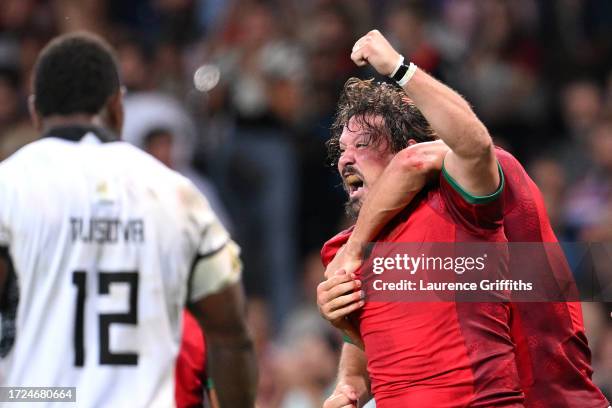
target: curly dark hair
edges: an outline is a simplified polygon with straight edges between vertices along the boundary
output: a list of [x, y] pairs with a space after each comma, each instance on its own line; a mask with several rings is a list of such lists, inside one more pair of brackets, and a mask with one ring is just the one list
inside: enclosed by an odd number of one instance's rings
[[[326, 143], [329, 161], [332, 166], [336, 165], [340, 156], [339, 140], [344, 128], [352, 118], [369, 133], [369, 143], [378, 144], [383, 140], [387, 140], [392, 152], [398, 152], [408, 146], [408, 142], [411, 138], [420, 143], [437, 139], [436, 135], [423, 115], [413, 102], [406, 95], [401, 89], [394, 85], [374, 81], [373, 79], [363, 80], [354, 77], [347, 80], [345, 84], [338, 103], [338, 108], [334, 122], [331, 127], [331, 137]], [[373, 119], [376, 117], [382, 117], [383, 123]]]
[[85, 32], [76, 32], [60, 36], [51, 41], [41, 52], [34, 68], [33, 83], [36, 109], [43, 118], [54, 114], [65, 115], [77, 113], [96, 114], [103, 108], [110, 96], [119, 91], [120, 87], [120, 80], [114, 53], [108, 43], [96, 35]]

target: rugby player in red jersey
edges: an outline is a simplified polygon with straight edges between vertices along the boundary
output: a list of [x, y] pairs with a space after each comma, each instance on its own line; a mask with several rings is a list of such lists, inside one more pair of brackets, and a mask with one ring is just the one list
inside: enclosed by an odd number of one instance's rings
[[[340, 98], [338, 113], [332, 131], [330, 150], [337, 153], [338, 168], [349, 195], [348, 209], [357, 214], [365, 195], [399, 151], [411, 144], [441, 139], [451, 148], [444, 158], [443, 175], [433, 187], [416, 198], [401, 216], [396, 218], [376, 240], [383, 242], [506, 242], [502, 226], [503, 207], [500, 199], [504, 184], [504, 177], [496, 159], [490, 135], [462, 97], [413, 65], [402, 65], [400, 57], [378, 31], [373, 31], [356, 42], [351, 58], [359, 65], [371, 64], [379, 73], [393, 76], [403, 88], [350, 78]], [[515, 362], [514, 346], [509, 333], [510, 311], [507, 303], [470, 303], [438, 302], [416, 303], [367, 301], [359, 310], [356, 317], [367, 360], [367, 369], [378, 407], [521, 407], [524, 398]]]
[[[580, 304], [576, 302], [517, 302], [511, 304], [511, 334], [516, 345], [517, 368], [525, 396], [524, 407], [608, 407], [605, 398], [591, 380], [590, 352], [585, 335]], [[354, 270], [361, 262], [361, 249], [365, 243], [374, 239], [383, 226], [413, 199], [425, 184], [425, 180], [440, 171], [443, 157], [449, 149], [441, 141], [415, 145], [404, 150], [390, 163], [370, 193], [371, 199], [365, 200], [355, 228], [339, 234], [326, 244], [322, 253], [331, 279], [320, 285], [320, 301], [325, 315], [331, 320], [342, 323], [343, 317], [359, 307], [358, 300], [353, 300], [351, 295], [345, 295], [347, 287], [355, 285], [349, 274], [343, 273], [333, 276], [334, 272], [340, 269]], [[510, 154], [500, 149], [495, 150], [505, 176], [504, 203], [504, 230], [510, 242], [557, 242], [544, 207], [541, 193], [522, 167]], [[363, 352], [353, 345], [344, 345], [340, 368], [339, 385], [336, 394], [330, 397], [329, 408], [334, 407], [333, 402], [346, 401], [359, 390], [363, 393], [367, 383]], [[567, 273], [563, 264], [555, 264], [544, 258], [545, 250], [530, 251], [541, 272], [561, 276]], [[334, 258], [341, 247], [341, 254]]]
[[[550, 303], [518, 303], [512, 304], [511, 332], [516, 344], [516, 359], [521, 385], [526, 394], [525, 407], [607, 407], [608, 403], [591, 381], [590, 354], [584, 333], [579, 303]], [[424, 187], [426, 178], [441, 170], [443, 160], [449, 149], [441, 142], [419, 144], [402, 150], [390, 161], [376, 184], [371, 187], [367, 199], [352, 203], [359, 209], [363, 203], [355, 229], [343, 232], [326, 243], [322, 253], [324, 262], [328, 267], [326, 274], [330, 279], [319, 286], [318, 301], [323, 314], [337, 326], [346, 330], [348, 325], [344, 316], [362, 307], [364, 302], [358, 299], [359, 293], [345, 294], [359, 285], [352, 273], [360, 264], [362, 244], [373, 240], [388, 222], [397, 223], [396, 217], [407, 217], [409, 221], [413, 214], [401, 212], [412, 200], [423, 201], [417, 194]], [[505, 176], [506, 185], [502, 193], [504, 224], [508, 240], [524, 242], [556, 242], [539, 192], [515, 158], [498, 148], [495, 153]], [[368, 393], [368, 377], [366, 373], [366, 354], [352, 344], [345, 344], [341, 361], [338, 386], [335, 392], [326, 402], [325, 407], [353, 406], [353, 402]], [[483, 406], [476, 400], [465, 402], [458, 399], [450, 404], [412, 399], [415, 404], [431, 406]], [[374, 50], [366, 50], [371, 54], [392, 49], [378, 33], [371, 34], [369, 42]], [[563, 268], [544, 259], [537, 263], [553, 269]], [[474, 201], [467, 192], [458, 188], [467, 201]], [[349, 270], [346, 273], [333, 274], [339, 269]], [[488, 381], [485, 374], [480, 376], [480, 380]], [[405, 388], [412, 389], [414, 384], [406, 384]], [[329, 264], [339, 250], [341, 254]], [[503, 406], [494, 404], [483, 404], [487, 406]]]

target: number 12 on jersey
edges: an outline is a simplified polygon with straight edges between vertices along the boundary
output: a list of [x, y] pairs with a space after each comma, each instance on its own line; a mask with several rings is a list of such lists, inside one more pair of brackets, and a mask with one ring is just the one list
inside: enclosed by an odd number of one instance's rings
[[[134, 271], [108, 272], [99, 271], [98, 276], [98, 295], [108, 295], [110, 291], [110, 285], [116, 283], [129, 285], [129, 310], [125, 313], [107, 313], [98, 315], [99, 351], [99, 365], [138, 365], [138, 353], [114, 353], [109, 350], [110, 342], [109, 334], [111, 324], [115, 323], [135, 325], [138, 323], [138, 273]], [[72, 282], [77, 291], [76, 296], [74, 340], [74, 348], [75, 352], [74, 365], [78, 367], [84, 366], [85, 356], [84, 334], [85, 320], [85, 304], [87, 297], [87, 273], [83, 271], [74, 271], [72, 277]]]

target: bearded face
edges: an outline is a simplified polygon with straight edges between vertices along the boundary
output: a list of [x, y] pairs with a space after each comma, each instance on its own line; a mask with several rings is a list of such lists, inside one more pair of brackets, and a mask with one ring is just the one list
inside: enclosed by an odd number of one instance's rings
[[[348, 199], [345, 208], [349, 216], [356, 218], [358, 215], [364, 200], [371, 187], [376, 181], [394, 156], [386, 143], [375, 145], [371, 143], [372, 138], [368, 131], [357, 121], [351, 118], [345, 127], [339, 140], [340, 150], [340, 157], [338, 161], [338, 170], [342, 178], [344, 188], [348, 195]], [[383, 119], [374, 117], [374, 121]]]

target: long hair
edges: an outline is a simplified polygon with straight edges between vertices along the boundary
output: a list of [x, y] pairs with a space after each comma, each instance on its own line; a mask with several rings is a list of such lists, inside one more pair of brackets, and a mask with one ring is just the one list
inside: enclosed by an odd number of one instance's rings
[[346, 82], [340, 97], [334, 122], [331, 127], [331, 137], [326, 143], [329, 161], [331, 165], [335, 166], [340, 156], [339, 140], [345, 126], [349, 124], [351, 118], [367, 132], [369, 138], [368, 143], [379, 144], [383, 139], [387, 141], [392, 152], [398, 152], [408, 146], [408, 140], [413, 139], [417, 142], [433, 141], [437, 138], [427, 121], [420, 111], [401, 89], [394, 85], [376, 82], [372, 79], [364, 80], [352, 77]]

